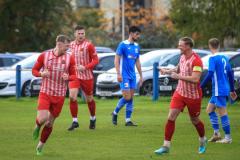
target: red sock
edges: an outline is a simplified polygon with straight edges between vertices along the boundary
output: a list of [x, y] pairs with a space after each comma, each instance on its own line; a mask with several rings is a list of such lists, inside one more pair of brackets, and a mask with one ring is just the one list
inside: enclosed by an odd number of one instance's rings
[[45, 143], [50, 135], [52, 131], [52, 127], [47, 127], [45, 125], [42, 131], [40, 141], [43, 143]]
[[204, 125], [202, 121], [199, 121], [199, 123], [195, 125], [195, 129], [196, 128], [199, 135], [199, 137], [204, 137], [205, 136], [205, 132]]
[[88, 102], [88, 106], [89, 110], [91, 116], [95, 116], [96, 109], [96, 105], [94, 100], [90, 101], [92, 102]]
[[36, 125], [39, 127], [41, 127], [42, 123], [41, 125], [36, 117]]
[[171, 139], [173, 135], [175, 128], [175, 121], [168, 120], [165, 126], [165, 140], [170, 141], [171, 141]]
[[73, 118], [77, 118], [78, 110], [78, 105], [77, 101], [71, 101], [70, 99], [70, 111]]

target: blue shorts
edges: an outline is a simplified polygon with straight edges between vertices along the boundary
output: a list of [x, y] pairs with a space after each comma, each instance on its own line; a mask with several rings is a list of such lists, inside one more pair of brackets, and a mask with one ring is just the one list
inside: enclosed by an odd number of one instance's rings
[[225, 96], [212, 96], [210, 100], [209, 99], [209, 103], [213, 104], [217, 107], [226, 107], [227, 103], [227, 97]]
[[136, 89], [136, 79], [129, 79], [123, 78], [123, 80], [120, 84], [120, 86], [121, 90], [125, 90]]

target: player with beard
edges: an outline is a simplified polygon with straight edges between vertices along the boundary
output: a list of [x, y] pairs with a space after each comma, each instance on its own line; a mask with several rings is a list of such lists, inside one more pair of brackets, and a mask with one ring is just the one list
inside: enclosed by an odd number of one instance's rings
[[117, 73], [117, 79], [120, 84], [120, 89], [121, 87], [123, 97], [120, 99], [115, 109], [112, 113], [112, 123], [117, 126], [117, 117], [119, 112], [124, 106], [126, 103], [126, 121], [125, 126], [138, 126], [131, 121], [131, 117], [133, 110], [133, 101], [134, 91], [136, 87], [136, 81], [135, 64], [138, 71], [140, 77], [139, 84], [140, 85], [142, 85], [142, 74], [140, 60], [139, 58], [140, 54], [140, 49], [139, 44], [135, 42], [139, 39], [140, 35], [140, 31], [141, 32], [139, 28], [135, 26], [131, 26], [129, 29], [129, 38], [126, 40], [121, 42], [118, 46], [118, 47], [116, 51], [115, 62], [115, 66]]

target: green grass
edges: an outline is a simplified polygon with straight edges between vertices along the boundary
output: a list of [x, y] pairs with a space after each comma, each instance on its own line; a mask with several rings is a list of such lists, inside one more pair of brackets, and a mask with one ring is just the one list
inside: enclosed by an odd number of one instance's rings
[[[94, 131], [88, 129], [89, 121], [89, 115], [87, 105], [82, 103], [79, 104], [79, 116], [80, 128], [72, 132], [66, 131], [71, 123], [71, 119], [68, 104], [68, 99], [66, 99], [64, 107], [60, 117], [56, 120], [53, 132], [46, 144], [43, 151], [44, 155], [39, 157], [35, 155], [35, 148], [38, 142], [32, 140], [32, 133], [35, 121], [36, 113], [37, 98], [22, 98], [18, 101], [13, 97], [9, 98], [0, 98], [0, 160], [31, 160], [35, 159], [44, 160], [73, 160], [77, 159], [86, 160], [147, 160], [151, 159], [192, 160], [224, 160], [229, 159], [234, 160], [239, 160], [240, 152], [240, 102], [236, 103], [228, 108], [231, 122], [232, 135], [233, 139], [233, 143], [229, 145], [208, 143], [207, 152], [203, 155], [197, 154], [198, 144], [198, 137], [195, 129], [189, 120], [188, 114], [185, 110], [177, 119], [176, 128], [171, 147], [170, 154], [162, 156], [158, 156], [153, 153], [154, 150], [159, 148], [162, 144], [164, 135], [164, 126], [167, 116], [170, 97], [160, 97], [159, 102], [152, 102], [150, 97], [135, 97], [135, 107], [133, 119], [140, 126], [131, 128], [124, 126], [125, 108], [120, 113], [118, 126], [111, 125], [111, 118], [110, 114], [113, 110], [117, 102], [117, 99], [108, 99], [102, 100], [96, 99], [97, 107], [97, 127]], [[207, 138], [211, 136], [213, 132], [210, 125], [209, 120], [205, 111], [207, 99], [204, 99], [201, 117], [205, 124]]]

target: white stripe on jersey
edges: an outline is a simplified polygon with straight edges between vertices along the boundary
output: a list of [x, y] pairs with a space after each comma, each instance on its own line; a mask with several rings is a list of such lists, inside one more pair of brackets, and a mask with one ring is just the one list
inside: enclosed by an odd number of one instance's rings
[[67, 82], [62, 79], [63, 72], [64, 73], [69, 73], [70, 57], [69, 53], [58, 57], [53, 55], [53, 50], [49, 50], [44, 53], [44, 68], [47, 69], [50, 74], [49, 77], [43, 78], [40, 92], [45, 93], [51, 96], [65, 96], [67, 88]]
[[[73, 41], [70, 46], [71, 48], [72, 54], [73, 54], [75, 58], [76, 66], [82, 65], [85, 66], [91, 62], [90, 59], [88, 48], [88, 46], [91, 44], [87, 41], [85, 41], [80, 44], [76, 44], [76, 43], [77, 42]], [[80, 71], [76, 70], [76, 74], [78, 79], [88, 80], [89, 79], [93, 79], [93, 74], [91, 69], [87, 69], [84, 71]]]
[[218, 96], [218, 81], [216, 72], [214, 72], [214, 76], [215, 90], [215, 96]]

